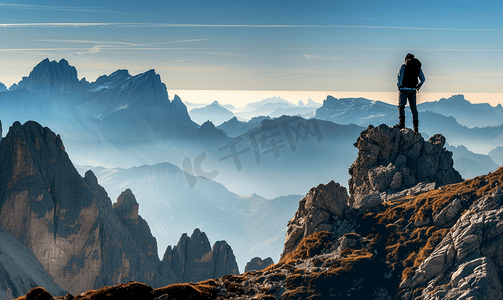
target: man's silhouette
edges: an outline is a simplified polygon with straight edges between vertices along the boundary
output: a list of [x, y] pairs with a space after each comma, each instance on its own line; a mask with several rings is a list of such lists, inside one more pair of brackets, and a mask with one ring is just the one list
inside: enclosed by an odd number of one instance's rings
[[397, 84], [399, 91], [399, 122], [396, 126], [401, 129], [405, 127], [405, 107], [408, 99], [413, 118], [414, 133], [418, 135], [418, 113], [416, 105], [416, 93], [421, 87], [426, 80], [421, 68], [421, 62], [410, 53], [408, 53], [405, 58], [405, 62], [400, 67], [397, 77]]

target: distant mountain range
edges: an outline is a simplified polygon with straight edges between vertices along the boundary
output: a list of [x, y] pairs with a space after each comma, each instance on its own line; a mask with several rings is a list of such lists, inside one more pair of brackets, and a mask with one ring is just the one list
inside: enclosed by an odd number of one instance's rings
[[418, 105], [418, 110], [423, 112], [430, 111], [441, 114], [448, 117], [452, 116], [459, 123], [470, 128], [477, 127], [498, 126], [503, 124], [503, 108], [501, 103], [494, 107], [486, 103], [475, 103], [473, 104], [466, 100], [463, 95], [455, 95], [449, 98], [443, 98], [437, 101], [429, 102], [425, 102]]
[[[96, 157], [86, 162], [91, 163], [119, 165], [133, 166], [142, 161], [146, 163], [162, 162], [167, 157], [177, 157], [180, 161], [184, 158], [179, 149], [195, 149], [199, 138], [204, 138], [204, 134], [198, 132], [199, 126], [190, 119], [185, 106], [176, 94], [173, 100], [169, 100], [166, 86], [161, 82], [160, 77], [152, 70], [133, 76], [126, 70], [119, 70], [109, 75], [100, 76], [95, 82], [88, 82], [84, 79], [78, 80], [76, 69], [63, 59], [58, 62], [45, 59], [34, 68], [30, 75], [0, 94], [0, 108], [3, 124], [9, 125], [16, 121], [36, 120], [45, 126], [49, 126], [61, 134], [67, 147], [76, 161], [82, 162], [89, 158], [89, 153], [100, 153], [101, 159]], [[143, 154], [148, 148], [165, 145], [163, 154], [155, 155]]]
[[217, 126], [230, 119], [234, 117], [234, 114], [228, 109], [220, 105], [217, 100], [213, 102], [213, 103], [204, 107], [200, 108], [195, 108], [190, 110], [189, 114], [192, 120], [198, 124], [202, 124], [207, 121], [210, 121]]
[[[77, 71], [65, 59], [58, 62], [46, 60], [37, 65], [31, 73], [8, 91], [0, 92], [0, 117], [4, 127], [17, 120], [21, 122], [32, 119], [52, 128], [61, 135], [72, 158], [77, 164], [124, 168], [168, 162], [186, 171], [184, 161], [193, 169], [195, 161], [202, 162], [201, 170], [219, 172], [213, 179], [237, 194], [248, 195], [256, 193], [269, 198], [292, 194], [302, 194], [311, 186], [334, 179], [345, 183], [349, 178], [347, 171], [356, 154], [356, 149], [351, 146], [360, 131], [372, 123], [394, 125], [397, 121], [397, 108], [393, 105], [361, 98], [337, 99], [329, 96], [316, 111], [316, 119], [312, 119], [314, 112], [303, 115], [305, 108], [314, 110], [317, 104], [313, 102], [294, 104], [276, 96], [247, 105], [242, 111], [250, 113], [250, 121], [240, 121], [238, 117], [229, 119], [216, 128], [210, 121], [199, 125], [192, 121], [182, 100], [176, 94], [171, 102], [164, 84], [153, 70], [132, 77], [127, 70], [119, 70], [109, 75], [103, 75], [94, 82], [77, 79]], [[502, 145], [502, 125], [470, 128], [443, 114], [452, 111], [456, 116], [468, 118], [470, 110], [480, 111], [489, 116], [487, 125], [497, 122], [501, 109], [487, 105], [471, 105], [461, 96], [454, 96], [431, 104], [420, 103], [420, 132], [427, 136], [442, 132], [451, 146], [464, 146], [474, 153], [488, 153]], [[470, 177], [476, 170], [485, 173], [494, 169], [494, 165], [484, 160], [474, 160], [466, 152], [453, 150], [457, 166], [463, 176]], [[300, 115], [305, 120], [270, 117], [282, 113]], [[294, 185], [287, 179], [310, 172], [309, 183], [299, 178]], [[322, 140], [310, 129], [306, 130], [306, 124], [320, 126]], [[208, 107], [231, 113], [216, 102]], [[292, 137], [298, 143], [293, 152], [291, 144]], [[407, 112], [407, 126], [411, 126], [410, 112]], [[461, 107], [450, 110], [448, 106]], [[290, 131], [290, 138], [285, 130]]]
[[[493, 107], [487, 104], [472, 104], [465, 100], [462, 95], [458, 95], [432, 103], [422, 103], [418, 105], [419, 115], [419, 132], [431, 135], [441, 133], [447, 137], [447, 142], [452, 145], [463, 145], [477, 153], [487, 153], [491, 150], [503, 144], [503, 110], [501, 106]], [[316, 118], [330, 121], [340, 124], [356, 124], [362, 126], [381, 124], [393, 125], [397, 123], [398, 115], [397, 107], [380, 101], [373, 101], [362, 98], [348, 98], [338, 99], [328, 96], [321, 107], [316, 112]], [[406, 127], [412, 127], [412, 117], [408, 108], [406, 108]], [[460, 124], [455, 117], [448, 116], [453, 114], [468, 123]], [[477, 124], [485, 127], [469, 128], [470, 124]], [[478, 121], [469, 121], [472, 110], [475, 115], [471, 118]]]
[[[199, 177], [196, 184], [192, 187], [187, 183], [187, 173], [168, 162], [151, 166], [146, 165], [127, 169], [95, 167], [91, 169], [96, 175], [100, 183], [107, 191], [112, 199], [116, 198], [127, 188], [131, 189], [139, 201], [141, 214], [149, 223], [153, 234], [156, 238], [160, 249], [164, 249], [169, 245], [176, 244], [180, 235], [191, 231], [196, 227], [207, 233], [212, 240], [219, 239], [225, 239], [233, 248], [239, 266], [242, 270], [247, 262], [255, 256], [264, 257], [272, 257], [277, 261], [283, 248], [286, 224], [297, 208], [302, 195], [292, 195], [271, 199], [266, 199], [255, 194], [247, 197], [242, 197], [227, 190], [223, 185], [210, 180]], [[89, 169], [85, 167], [77, 167], [82, 175]]]

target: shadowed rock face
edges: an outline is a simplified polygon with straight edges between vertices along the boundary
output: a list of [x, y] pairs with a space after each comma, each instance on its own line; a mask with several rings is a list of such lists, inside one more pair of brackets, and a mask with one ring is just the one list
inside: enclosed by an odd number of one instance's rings
[[153, 264], [157, 265], [160, 263], [158, 255], [157, 241], [153, 236], [147, 223], [138, 213], [139, 205], [134, 195], [130, 189], [127, 189], [121, 193], [117, 200], [113, 205], [114, 212], [116, 213], [120, 220], [129, 230], [133, 238], [141, 250], [142, 254], [146, 255]]
[[88, 172], [84, 179], [79, 175], [70, 161], [60, 138], [47, 128], [43, 128], [35, 122], [27, 122], [24, 126], [16, 122], [0, 145], [0, 226], [28, 247], [58, 285], [73, 293], [78, 293], [92, 288], [115, 284], [135, 278], [153, 285], [159, 285], [160, 276], [155, 276], [155, 266], [146, 258], [150, 255], [137, 246], [130, 232], [123, 226], [115, 213], [106, 192], [97, 182], [96, 178], [92, 172]]
[[255, 257], [249, 262], [248, 262], [245, 268], [245, 272], [258, 270], [262, 270], [273, 264], [274, 264], [273, 259], [269, 257], [263, 260], [259, 257]]
[[426, 142], [420, 134], [416, 135], [409, 129], [397, 129], [383, 124], [377, 127], [369, 126], [367, 130], [363, 131], [355, 144], [359, 151], [357, 158], [348, 171], [352, 177], [349, 181], [349, 189], [351, 196], [349, 200], [350, 205], [357, 208], [366, 205], [368, 201], [380, 203], [379, 199], [375, 200], [377, 194], [381, 200], [386, 200], [390, 195], [413, 187], [420, 183], [425, 184], [434, 183], [439, 186], [463, 181], [460, 175], [453, 167], [452, 153], [444, 148], [445, 139], [440, 133], [433, 136]]
[[211, 278], [215, 278], [229, 274], [239, 274], [238, 266], [231, 248], [225, 241], [217, 241], [211, 249], [210, 243], [205, 233], [196, 228], [189, 238], [185, 232], [181, 237], [177, 245], [173, 247], [169, 246], [166, 250], [162, 263], [162, 269], [167, 269], [170, 267], [180, 282], [195, 282]]
[[16, 121], [0, 144], [0, 227], [26, 246], [43, 266], [58, 285], [74, 294], [88, 290], [135, 280], [157, 287], [176, 282], [203, 280], [229, 274], [238, 274], [238, 267], [231, 248], [225, 241], [216, 242], [212, 249], [205, 234], [196, 229], [190, 239], [184, 234], [175, 248], [168, 247], [165, 261], [161, 262], [158, 257], [157, 244], [146, 222], [138, 213], [139, 206], [131, 190], [125, 190], [113, 205], [105, 190], [98, 183], [96, 176], [89, 170], [83, 179], [75, 169], [66, 153], [61, 139], [48, 128], [44, 128], [35, 122], [28, 122], [23, 125]]
[[51, 277], [44, 268], [37, 260], [29, 249], [0, 228], [0, 299], [10, 299], [24, 295], [35, 286], [44, 286], [53, 296], [64, 296], [67, 292], [63, 289], [55, 284]]
[[311, 189], [307, 195], [300, 201], [298, 210], [293, 218], [288, 223], [288, 228], [285, 240], [285, 245], [281, 257], [295, 250], [303, 238], [307, 237], [315, 232], [324, 231], [336, 232], [340, 235], [347, 233], [352, 227], [351, 218], [357, 211], [348, 206], [348, 197], [347, 190], [339, 184], [332, 181], [325, 185], [321, 184], [316, 187]]

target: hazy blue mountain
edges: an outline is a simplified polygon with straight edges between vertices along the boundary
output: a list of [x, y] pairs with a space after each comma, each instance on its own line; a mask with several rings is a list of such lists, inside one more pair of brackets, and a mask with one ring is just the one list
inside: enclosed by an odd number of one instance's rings
[[214, 102], [206, 106], [201, 108], [197, 108], [190, 110], [189, 114], [191, 118], [194, 122], [198, 124], [202, 124], [208, 120], [217, 126], [230, 119], [234, 117], [234, 115], [231, 111], [226, 108], [222, 107], [216, 100]]
[[495, 163], [501, 166], [502, 164], [503, 166], [503, 146], [499, 146], [492, 150], [488, 153], [489, 155]]
[[[179, 168], [169, 163], [164, 163], [151, 166], [147, 165], [126, 169], [108, 169], [101, 167], [90, 168], [96, 175], [100, 183], [107, 191], [110, 197], [115, 198], [126, 188], [131, 189], [140, 205], [140, 213], [147, 221], [160, 249], [164, 249], [169, 245], [175, 245], [182, 234], [191, 232], [196, 227], [205, 232], [211, 240], [225, 239], [232, 247], [240, 268], [243, 269], [247, 261], [256, 256], [265, 257], [272, 256], [277, 260], [282, 252], [286, 225], [297, 209], [301, 195], [293, 195], [270, 199], [266, 199], [257, 195], [243, 197], [229, 191], [222, 185], [211, 180], [198, 177], [195, 185], [191, 186], [186, 173]], [[82, 174], [89, 168], [83, 167], [77, 167]]]
[[0, 81], [0, 92], [2, 92], [7, 91], [7, 87], [2, 83]]
[[315, 116], [316, 111], [317, 107], [289, 107], [287, 108], [279, 107], [269, 114], [268, 116], [272, 118], [280, 117], [284, 115], [291, 116], [300, 116], [304, 118], [311, 118]]
[[248, 119], [259, 116], [266, 116], [270, 114], [279, 108], [287, 109], [288, 108], [297, 107], [294, 104], [282, 98], [278, 97], [273, 97], [271, 98], [267, 98], [257, 102], [250, 103], [238, 111], [235, 112], [235, 115], [243, 118]]
[[236, 107], [232, 106], [234, 105], [228, 104], [224, 104], [220, 105], [224, 108], [226, 108], [228, 110], [232, 111], [236, 110]]
[[469, 128], [458, 123], [454, 117], [446, 117], [440, 114], [428, 111], [419, 113], [419, 122], [420, 132], [425, 132], [429, 135], [432, 135], [436, 133], [442, 133], [446, 138], [448, 143], [452, 145], [464, 145], [470, 150], [476, 153], [487, 153], [492, 149], [503, 144], [503, 125], [482, 127]]
[[[452, 145], [464, 145], [473, 152], [480, 153], [487, 153], [492, 149], [503, 144], [503, 125], [472, 128], [459, 124], [454, 117], [450, 117], [430, 111], [419, 112], [419, 131], [431, 136], [437, 133], [442, 133], [446, 138], [448, 143]], [[397, 107], [380, 101], [373, 101], [362, 98], [348, 98], [338, 99], [328, 96], [321, 107], [316, 112], [316, 118], [327, 120], [340, 124], [349, 124], [353, 123], [362, 126], [385, 124], [392, 126], [398, 122], [398, 111]], [[412, 117], [409, 108], [406, 108], [406, 127], [412, 127]]]
[[264, 116], [258, 116], [260, 117], [255, 117], [248, 121], [239, 121], [236, 116], [216, 127], [226, 132], [227, 136], [232, 137], [236, 137], [246, 133], [248, 131], [260, 125], [261, 122], [265, 119], [270, 119], [270, 117]]
[[487, 103], [472, 103], [465, 99], [464, 95], [455, 95], [447, 99], [443, 98], [437, 101], [422, 103], [418, 105], [418, 111], [432, 111], [447, 116], [451, 116], [455, 118], [457, 122], [468, 127], [478, 127], [495, 126], [503, 124], [503, 108], [500, 103], [494, 107]]
[[[199, 126], [190, 119], [186, 108], [179, 97], [175, 95], [173, 101], [169, 99], [166, 87], [161, 81], [160, 76], [152, 70], [133, 76], [126, 70], [119, 70], [109, 75], [100, 76], [95, 82], [87, 82], [84, 78], [79, 81], [76, 69], [63, 59], [58, 62], [45, 59], [37, 65], [29, 75], [23, 79], [9, 91], [0, 93], [0, 109], [4, 126], [9, 126], [16, 121], [24, 122], [28, 120], [35, 120], [61, 134], [73, 160], [80, 164], [84, 163], [129, 166], [145, 163], [156, 163], [168, 160], [181, 162], [186, 155], [184, 151], [199, 152], [199, 145], [204, 148], [209, 139], [204, 137], [204, 132], [199, 132]], [[205, 141], [201, 142], [197, 140], [202, 137]]]
[[[359, 134], [365, 128], [355, 125], [340, 125], [326, 121], [314, 119], [307, 120], [299, 117], [285, 116], [275, 119], [261, 121], [260, 125], [216, 148], [207, 150], [203, 166], [204, 172], [219, 171], [218, 175], [213, 178], [217, 181], [223, 183], [228, 189], [241, 195], [248, 195], [254, 193], [270, 198], [290, 194], [303, 194], [311, 187], [320, 183], [327, 182], [333, 179], [339, 182], [346, 182], [349, 178], [348, 169], [357, 155], [357, 149], [353, 146]], [[196, 157], [189, 157], [193, 162]]]
[[454, 146], [446, 145], [446, 149], [453, 153], [454, 167], [461, 175], [464, 178], [471, 178], [493, 172], [498, 168], [498, 165], [492, 160], [490, 156], [476, 153], [469, 151], [466, 147], [462, 145], [458, 146]]
[[280, 97], [269, 97], [271, 98], [267, 98], [260, 101], [249, 103], [244, 107], [243, 106], [242, 111], [253, 111], [258, 109], [262, 107], [267, 104], [274, 104], [279, 103], [286, 104], [290, 106], [295, 106], [292, 103]]
[[381, 101], [374, 101], [363, 98], [344, 98], [338, 99], [331, 96], [327, 96], [327, 99], [323, 101], [323, 105], [316, 110], [316, 118], [333, 122], [339, 124], [356, 124], [365, 127], [372, 124], [376, 125], [384, 123], [384, 124], [391, 125], [398, 120], [398, 111], [397, 107]]

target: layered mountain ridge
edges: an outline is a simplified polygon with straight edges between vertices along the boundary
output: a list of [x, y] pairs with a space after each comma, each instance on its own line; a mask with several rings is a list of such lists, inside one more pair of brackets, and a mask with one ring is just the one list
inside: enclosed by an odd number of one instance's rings
[[[8, 90], [0, 94], [0, 107], [4, 124], [12, 124], [16, 121], [24, 122], [30, 120], [34, 120], [61, 133], [69, 150], [76, 160], [85, 160], [90, 152], [99, 152], [107, 158], [101, 160], [102, 165], [107, 161], [117, 164], [139, 159], [138, 155], [147, 145], [152, 146], [156, 144], [169, 142], [172, 147], [166, 147], [167, 155], [180, 154], [171, 151], [173, 144], [179, 143], [180, 148], [198, 145], [197, 138], [186, 140], [187, 136], [197, 133], [198, 125], [191, 121], [186, 108], [179, 97], [175, 95], [171, 102], [169, 98], [166, 86], [161, 80], [160, 76], [152, 70], [133, 76], [126, 70], [119, 70], [109, 75], [103, 75], [94, 82], [87, 82], [84, 77], [79, 81], [76, 69], [63, 59], [58, 62], [45, 59], [36, 66], [30, 74]], [[152, 162], [149, 156], [144, 155], [145, 162]]]

